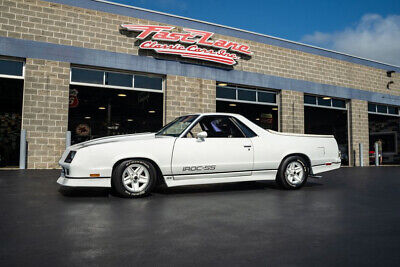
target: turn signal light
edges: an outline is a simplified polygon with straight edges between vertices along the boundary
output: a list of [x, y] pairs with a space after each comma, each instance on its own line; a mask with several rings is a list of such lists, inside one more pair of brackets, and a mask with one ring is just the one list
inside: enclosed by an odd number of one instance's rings
[[100, 174], [90, 174], [90, 177], [100, 177]]

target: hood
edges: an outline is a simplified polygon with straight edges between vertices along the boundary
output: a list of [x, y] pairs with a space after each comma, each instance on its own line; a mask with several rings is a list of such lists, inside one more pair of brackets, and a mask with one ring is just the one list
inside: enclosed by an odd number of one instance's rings
[[97, 145], [109, 143], [118, 142], [142, 140], [154, 139], [155, 137], [155, 133], [139, 133], [137, 134], [118, 135], [112, 136], [104, 137], [91, 140], [76, 144], [70, 147], [70, 150], [78, 149], [95, 145]]

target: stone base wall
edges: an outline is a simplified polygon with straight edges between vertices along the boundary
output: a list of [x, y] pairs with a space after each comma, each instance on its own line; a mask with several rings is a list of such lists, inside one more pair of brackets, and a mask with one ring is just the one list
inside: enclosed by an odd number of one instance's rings
[[165, 122], [169, 122], [175, 118], [184, 115], [192, 113], [211, 112], [216, 112], [216, 82], [212, 80], [208, 80], [196, 78], [190, 78], [181, 76], [169, 75], [167, 77], [165, 95]]
[[350, 137], [350, 147], [353, 151], [350, 151], [350, 165], [353, 166], [355, 161], [355, 166], [360, 166], [359, 147], [360, 142], [363, 147], [363, 162], [364, 166], [369, 166], [369, 134], [368, 111], [368, 101], [356, 100], [352, 99], [350, 102]]
[[283, 132], [300, 133], [304, 133], [304, 98], [303, 93], [294, 91], [282, 90], [280, 96], [280, 105], [279, 109], [280, 115], [280, 131]]
[[65, 138], [68, 122], [69, 84], [70, 63], [36, 59], [28, 59], [26, 60], [25, 73], [22, 126], [27, 132], [28, 152], [27, 167], [31, 169], [45, 169], [58, 168], [58, 161], [65, 149]]

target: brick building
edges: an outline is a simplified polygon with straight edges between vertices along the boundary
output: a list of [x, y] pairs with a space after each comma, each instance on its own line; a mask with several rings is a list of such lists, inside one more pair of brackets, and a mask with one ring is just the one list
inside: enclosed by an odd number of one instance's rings
[[[383, 141], [383, 164], [400, 164], [400, 67], [390, 65], [264, 35], [182, 17], [97, 0], [56, 0], [48, 1], [26, 0], [0, 0], [0, 99], [1, 103], [0, 148], [0, 165], [17, 167], [19, 158], [19, 138], [21, 129], [27, 130], [27, 168], [56, 168], [58, 160], [65, 147], [67, 131], [71, 132], [71, 142], [75, 143], [102, 136], [156, 130], [177, 116], [197, 112], [228, 112], [241, 113], [262, 127], [282, 131], [302, 133], [334, 134], [342, 152], [344, 165], [360, 165], [359, 144], [363, 147], [363, 165], [369, 165], [369, 151], [376, 140]], [[144, 38], [140, 39], [140, 26], [174, 26], [151, 32]], [[146, 42], [159, 44], [165, 50], [145, 47]], [[188, 52], [191, 45], [198, 49], [196, 53]], [[207, 33], [213, 33], [209, 39], [200, 40]], [[189, 29], [198, 30], [197, 35]]]

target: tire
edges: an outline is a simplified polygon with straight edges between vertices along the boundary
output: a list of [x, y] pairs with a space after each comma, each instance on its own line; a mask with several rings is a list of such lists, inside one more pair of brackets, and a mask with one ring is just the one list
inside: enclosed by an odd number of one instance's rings
[[147, 196], [152, 190], [156, 183], [157, 179], [157, 173], [155, 167], [149, 161], [143, 160], [137, 159], [139, 160], [127, 160], [122, 162], [116, 166], [113, 172], [111, 180], [112, 180], [112, 187], [120, 196], [128, 198], [137, 198]]
[[298, 156], [290, 156], [282, 161], [276, 179], [277, 184], [281, 187], [289, 190], [298, 189], [302, 187], [306, 183], [308, 176], [308, 170], [307, 165], [305, 161], [302, 157]]

